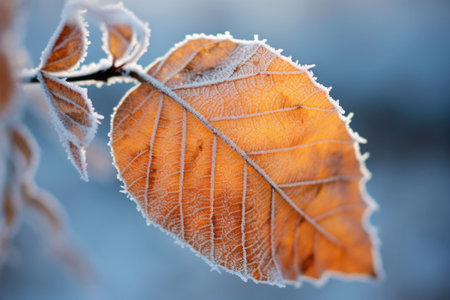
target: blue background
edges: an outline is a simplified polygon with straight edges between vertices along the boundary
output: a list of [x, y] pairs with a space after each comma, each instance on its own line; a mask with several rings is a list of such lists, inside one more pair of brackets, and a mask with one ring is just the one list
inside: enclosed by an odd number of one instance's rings
[[[283, 289], [243, 281], [237, 277], [224, 273], [211, 272], [206, 264], [187, 249], [180, 248], [171, 238], [154, 227], [148, 227], [133, 203], [120, 190], [106, 145], [110, 113], [131, 84], [89, 88], [89, 94], [97, 111], [105, 116], [100, 127], [96, 144], [89, 149], [96, 149], [99, 168], [90, 170], [91, 179], [89, 183], [82, 182], [60, 146], [55, 131], [30, 111], [24, 115], [41, 146], [41, 161], [36, 181], [57, 197], [66, 211], [72, 239], [79, 247], [96, 272], [96, 284], [83, 285], [52, 256], [39, 234], [30, 223], [24, 223], [12, 241], [8, 259], [0, 273], [0, 299], [316, 299], [441, 299], [450, 297], [450, 80], [450, 2], [445, 0], [370, 0], [329, 0], [225, 1], [195, 0], [125, 1], [125, 5], [143, 20], [149, 22], [152, 32], [150, 49], [139, 62], [145, 65], [162, 55], [187, 34], [200, 32], [215, 33], [230, 31], [236, 38], [249, 39], [256, 33], [273, 47], [285, 49], [284, 54], [303, 64], [317, 64], [313, 70], [320, 83], [333, 87], [331, 95], [340, 101], [345, 110], [355, 112], [352, 127], [370, 142], [361, 149], [372, 154], [367, 164], [374, 177], [368, 184], [368, 192], [379, 202], [380, 208], [371, 218], [373, 224], [378, 227], [382, 243], [381, 253], [387, 278], [379, 284], [331, 280], [320, 289], [306, 283], [300, 288], [288, 287]], [[21, 6], [27, 13], [24, 22], [24, 41], [33, 67], [38, 65], [41, 52], [59, 21], [62, 1], [25, 0]], [[92, 29], [88, 63], [103, 57], [95, 22], [90, 22]], [[30, 88], [28, 93], [40, 93], [37, 89]]]

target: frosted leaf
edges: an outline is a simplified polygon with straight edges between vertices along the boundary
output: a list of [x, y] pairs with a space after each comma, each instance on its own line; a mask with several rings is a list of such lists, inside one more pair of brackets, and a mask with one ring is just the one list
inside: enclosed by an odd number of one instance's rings
[[136, 62], [142, 55], [146, 51], [149, 44], [150, 32], [148, 25], [137, 18], [134, 13], [125, 8], [121, 2], [114, 5], [96, 6], [85, 4], [89, 11], [101, 22], [101, 26], [103, 33], [103, 49], [113, 60], [115, 66], [119, 66]]
[[361, 279], [382, 276], [376, 232], [367, 219], [376, 206], [365, 190], [365, 182], [370, 178], [357, 144], [362, 140], [349, 128], [349, 118], [342, 115], [341, 107], [329, 96], [329, 90], [316, 82], [308, 67], [298, 65], [261, 41], [240, 41], [227, 34], [216, 36], [195, 35], [178, 44], [166, 55], [149, 66], [146, 74], [132, 67], [127, 69], [137, 75], [143, 83], [126, 94], [113, 114], [110, 144], [117, 170], [126, 190], [149, 223], [155, 224], [189, 247], [215, 269], [222, 268], [247, 280], [278, 285], [299, 284], [305, 280], [321, 284], [331, 275]]
[[59, 72], [68, 71], [77, 68], [84, 59], [87, 53], [88, 40], [87, 39], [88, 34], [87, 25], [82, 18], [80, 9], [73, 5], [67, 5], [64, 10], [61, 19], [61, 21], [43, 53], [41, 59], [41, 70], [49, 72]]
[[82, 178], [87, 181], [86, 161], [84, 152], [86, 147], [94, 137], [97, 130], [97, 122], [103, 117], [95, 113], [91, 102], [87, 96], [87, 90], [75, 85], [62, 80], [44, 72], [38, 72], [38, 78], [40, 82], [47, 102], [49, 106], [52, 119], [56, 129], [72, 163], [80, 173]]
[[84, 147], [82, 147], [71, 142], [72, 141], [67, 141], [67, 144], [65, 144], [65, 147], [67, 151], [70, 160], [80, 173], [81, 174], [81, 178], [86, 181], [88, 180], [87, 167], [86, 156]]

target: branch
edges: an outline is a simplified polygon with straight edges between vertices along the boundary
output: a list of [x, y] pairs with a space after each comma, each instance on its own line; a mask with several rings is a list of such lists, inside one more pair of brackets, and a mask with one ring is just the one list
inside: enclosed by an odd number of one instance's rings
[[[131, 77], [124, 73], [123, 69], [111, 66], [107, 68], [98, 68], [88, 72], [82, 70], [80, 71], [72, 72], [71, 74], [59, 76], [69, 82], [74, 82], [81, 83], [90, 81], [97, 82], [107, 82], [110, 78]], [[40, 72], [35, 70], [34, 74], [28, 74], [20, 76], [20, 82], [24, 84], [31, 83], [39, 83], [37, 76], [37, 72]], [[26, 74], [31, 72], [27, 71]]]

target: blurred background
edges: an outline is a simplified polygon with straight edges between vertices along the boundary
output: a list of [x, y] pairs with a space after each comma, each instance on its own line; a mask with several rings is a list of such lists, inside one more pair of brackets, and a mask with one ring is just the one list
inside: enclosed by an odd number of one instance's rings
[[[247, 282], [229, 274], [212, 272], [202, 260], [174, 243], [171, 238], [154, 227], [148, 227], [133, 203], [120, 193], [120, 184], [116, 178], [107, 146], [110, 117], [113, 108], [132, 84], [88, 88], [97, 111], [105, 116], [100, 127], [97, 140], [87, 151], [97, 154], [89, 170], [91, 179], [89, 183], [83, 182], [68, 160], [54, 130], [44, 121], [30, 112], [25, 114], [26, 121], [36, 135], [41, 148], [41, 159], [36, 182], [58, 197], [66, 211], [72, 237], [96, 272], [98, 280], [94, 286], [83, 285], [53, 257], [32, 225], [24, 223], [13, 240], [8, 261], [0, 272], [0, 299], [341, 299], [450, 299], [450, 2], [446, 0], [373, 0], [369, 1], [351, 0], [231, 0], [185, 0], [147, 1], [129, 0], [124, 4], [143, 20], [149, 22], [152, 32], [150, 49], [139, 61], [144, 65], [163, 55], [187, 34], [203, 32], [213, 34], [228, 31], [236, 38], [252, 40], [255, 33], [273, 47], [285, 49], [283, 54], [298, 59], [301, 64], [317, 64], [313, 71], [319, 82], [326, 86], [333, 86], [332, 97], [339, 100], [345, 111], [355, 113], [351, 127], [369, 140], [361, 149], [372, 154], [367, 164], [373, 175], [367, 190], [379, 203], [380, 208], [370, 219], [378, 229], [382, 245], [380, 250], [387, 278], [379, 284], [331, 280], [320, 289], [306, 283], [300, 288], [288, 287], [283, 289]], [[26, 13], [24, 42], [30, 56], [32, 66], [38, 66], [40, 56], [57, 24], [63, 4], [60, 0], [24, 0], [22, 6]], [[96, 61], [104, 55], [100, 47], [100, 35], [95, 23], [90, 19], [91, 43], [87, 62]]]

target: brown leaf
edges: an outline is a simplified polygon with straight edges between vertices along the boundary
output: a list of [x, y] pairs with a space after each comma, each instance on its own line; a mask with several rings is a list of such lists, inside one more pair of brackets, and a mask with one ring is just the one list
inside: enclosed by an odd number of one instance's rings
[[106, 53], [112, 57], [113, 65], [119, 67], [128, 64], [136, 62], [146, 50], [149, 44], [150, 31], [147, 24], [138, 19], [133, 12], [124, 7], [122, 3], [99, 6], [94, 6], [87, 4], [88, 11], [92, 12], [101, 23], [101, 28], [103, 32], [103, 48]]
[[[4, 221], [0, 226], [0, 258], [1, 258], [9, 240], [10, 239], [19, 223], [19, 215], [21, 208], [20, 186], [25, 182], [32, 182], [37, 161], [38, 152], [36, 143], [33, 137], [26, 127], [20, 125], [16, 125], [7, 128], [4, 135], [2, 133], [3, 142], [2, 147], [8, 148], [11, 152], [10, 156], [1, 157], [5, 166], [0, 166], [5, 168], [6, 174], [0, 174], [0, 177], [7, 176], [5, 182], [0, 181], [0, 190], [2, 191], [0, 198], [2, 205], [1, 211], [3, 215]], [[9, 159], [13, 163], [8, 163]], [[6, 153], [0, 153], [1, 156]], [[1, 189], [4, 184], [4, 190]]]
[[217, 265], [246, 279], [283, 286], [287, 283], [299, 284], [302, 279], [326, 279], [329, 272], [365, 278], [376, 276], [380, 270], [376, 238], [366, 219], [374, 207], [365, 191], [365, 185], [368, 175], [358, 148], [358, 137], [350, 130], [338, 104], [328, 96], [328, 90], [316, 83], [307, 68], [297, 65], [260, 41], [239, 41], [227, 36], [212, 37], [196, 36], [180, 44], [167, 55], [153, 64], [147, 72], [159, 81], [148, 76], [141, 79], [153, 84], [142, 84], [127, 95], [118, 106], [112, 120], [111, 147], [117, 168], [128, 192], [148, 219], [174, 235], [204, 257], [213, 266]]
[[43, 190], [38, 188], [30, 181], [25, 181], [22, 185], [21, 189], [21, 193], [25, 203], [26, 204], [32, 207], [48, 222], [53, 231], [60, 232], [64, 231], [64, 216], [63, 211], [58, 202], [54, 197], [47, 192]]
[[25, 126], [17, 125], [11, 128], [10, 134], [10, 138], [13, 151], [13, 158], [15, 162], [14, 166], [17, 176], [12, 176], [17, 180], [9, 183], [16, 185], [20, 189], [20, 193], [24, 201], [24, 203], [30, 205], [48, 220], [54, 230], [59, 231], [63, 230], [63, 214], [58, 202], [47, 192], [37, 187], [34, 182], [34, 175], [38, 160], [38, 151], [37, 144], [33, 136]]
[[89, 284], [96, 280], [95, 273], [80, 251], [70, 242], [67, 239], [67, 233], [65, 229], [65, 216], [62, 208], [56, 199], [46, 191], [36, 186], [34, 179], [34, 172], [37, 164], [38, 156], [36, 142], [28, 129], [23, 126], [16, 126], [11, 128], [10, 137], [13, 151], [14, 167], [14, 175], [12, 175], [6, 191], [6, 196], [3, 205], [3, 212], [6, 217], [6, 226], [0, 227], [0, 256], [14, 230], [17, 226], [19, 209], [16, 198], [13, 198], [12, 188], [19, 189], [18, 193], [26, 208], [31, 208], [32, 216], [38, 217], [33, 219], [33, 225], [37, 230], [42, 232], [44, 237], [54, 254], [82, 281]]
[[88, 180], [87, 167], [87, 165], [85, 151], [84, 147], [81, 147], [69, 141], [67, 147], [66, 145], [66, 149], [68, 149], [69, 158], [80, 174], [82, 179], [86, 181]]
[[17, 126], [11, 130], [11, 138], [13, 146], [19, 151], [21, 156], [24, 158], [27, 169], [34, 168], [34, 166], [37, 162], [37, 148], [36, 143], [30, 132], [23, 126]]
[[0, 116], [4, 114], [7, 110], [10, 107], [14, 90], [14, 85], [13, 72], [11, 68], [10, 61], [4, 50], [0, 46], [0, 106]]
[[10, 180], [2, 194], [0, 200], [2, 200], [2, 207], [3, 221], [0, 225], [0, 265], [4, 257], [7, 245], [17, 226], [19, 222], [19, 205], [16, 197], [13, 192], [13, 186], [10, 186], [11, 182]]
[[64, 19], [57, 29], [56, 34], [50, 41], [41, 59], [42, 63], [41, 70], [48, 72], [56, 72], [67, 71], [76, 67], [85, 58], [87, 43], [87, 31], [80, 16], [76, 10], [68, 18]]
[[6, 187], [5, 192], [5, 194], [3, 198], [3, 211], [5, 219], [5, 224], [7, 227], [11, 226], [15, 223], [17, 214], [17, 206], [14, 202], [13, 197], [11, 190], [11, 187]]
[[108, 47], [114, 61], [115, 61], [123, 57], [131, 45], [133, 34], [133, 30], [130, 24], [107, 24], [106, 26], [108, 34]]
[[54, 231], [62, 231], [63, 227], [63, 221], [64, 217], [60, 206], [56, 199], [47, 192], [37, 187], [34, 182], [34, 175], [38, 160], [38, 151], [37, 144], [33, 136], [25, 126], [17, 125], [11, 128], [10, 133], [10, 138], [13, 152], [12, 156], [15, 162], [14, 167], [16, 176], [12, 176], [9, 185], [16, 185], [25, 204], [29, 205], [39, 212], [49, 223]]
[[95, 113], [91, 101], [88, 99], [86, 90], [62, 80], [49, 74], [42, 72], [38, 76], [45, 94], [47, 102], [50, 108], [54, 123], [61, 140], [67, 151], [69, 158], [80, 173], [83, 179], [87, 181], [87, 174], [85, 156], [84, 154], [85, 148], [91, 141], [96, 134], [98, 118], [103, 118]]
[[15, 89], [15, 84], [14, 80], [15, 74], [15, 58], [11, 49], [13, 44], [14, 34], [11, 29], [16, 8], [16, 1], [10, 0], [5, 0], [0, 2], [0, 117], [4, 117], [8, 112], [8, 110], [11, 106]]

